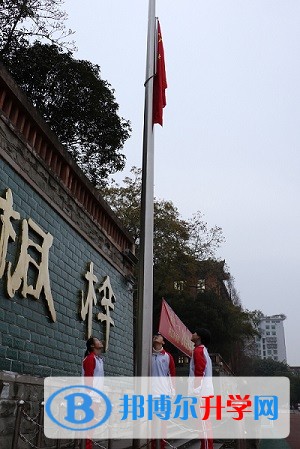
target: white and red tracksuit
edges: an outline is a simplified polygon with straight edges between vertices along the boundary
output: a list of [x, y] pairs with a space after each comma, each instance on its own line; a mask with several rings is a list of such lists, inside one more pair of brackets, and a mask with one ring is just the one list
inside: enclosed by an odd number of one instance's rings
[[[93, 387], [101, 389], [103, 385], [104, 370], [102, 357], [97, 356], [93, 353], [89, 353], [84, 359], [82, 365], [82, 375], [85, 377], [93, 377]], [[87, 439], [85, 449], [92, 449], [93, 445], [92, 440]], [[91, 395], [94, 393], [92, 391]]]
[[103, 360], [101, 356], [97, 356], [93, 353], [89, 353], [84, 359], [82, 365], [82, 375], [85, 377], [104, 377], [104, 375]]
[[[193, 354], [190, 363], [190, 372], [189, 374], [190, 378], [194, 378], [193, 387], [194, 391], [201, 392], [201, 395], [213, 395], [212, 374], [212, 363], [210, 357], [206, 348], [204, 345], [199, 345], [194, 348]], [[206, 438], [204, 439], [200, 439], [201, 444], [199, 449], [213, 449], [213, 438]], [[207, 428], [203, 430], [207, 431], [208, 436], [212, 436], [211, 426], [209, 422], [207, 422]], [[205, 424], [205, 420], [201, 423]]]
[[152, 357], [152, 377], [170, 376], [173, 377], [175, 376], [175, 365], [174, 360], [171, 354], [170, 354], [162, 348], [162, 349], [157, 351], [153, 348]]
[[[173, 387], [171, 377], [174, 377], [176, 373], [174, 360], [171, 354], [170, 354], [162, 348], [163, 349], [156, 351], [153, 347], [152, 358], [152, 369], [151, 376], [156, 378], [159, 377], [164, 379], [157, 379], [157, 381], [152, 384], [154, 394], [161, 395], [161, 394], [172, 395]], [[164, 439], [160, 439], [160, 449], [165, 449], [165, 443]], [[156, 440], [151, 440], [151, 449], [156, 449]]]

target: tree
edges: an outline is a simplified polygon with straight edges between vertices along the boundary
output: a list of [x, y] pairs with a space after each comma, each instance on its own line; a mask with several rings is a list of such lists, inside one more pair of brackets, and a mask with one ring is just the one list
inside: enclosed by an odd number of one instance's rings
[[[222, 229], [217, 227], [209, 229], [200, 212], [196, 213], [194, 217], [188, 221], [181, 218], [178, 210], [171, 200], [159, 200], [154, 198], [154, 269], [162, 269], [163, 267], [167, 270], [179, 265], [185, 266], [189, 263], [214, 254], [216, 250], [224, 239], [222, 235]], [[132, 177], [126, 177], [123, 181], [123, 187], [113, 181], [102, 190], [104, 197], [129, 231], [133, 236], [138, 249], [140, 234], [141, 181], [142, 179], [142, 170], [136, 167], [131, 168]], [[212, 229], [217, 229], [216, 233]]]
[[204, 218], [203, 214], [199, 211], [193, 215], [192, 219], [189, 220], [189, 245], [191, 249], [192, 253], [195, 259], [200, 260], [208, 259], [214, 257], [216, 251], [219, 247], [225, 240], [222, 230], [219, 226], [215, 226], [211, 228], [208, 228], [208, 225]]
[[264, 316], [263, 312], [261, 310], [257, 309], [256, 309], [252, 311], [248, 310], [246, 311], [248, 312], [252, 322], [255, 327], [259, 327], [258, 326], [261, 320]]
[[293, 375], [290, 379], [291, 382], [290, 387], [291, 398], [290, 399], [292, 405], [293, 403], [295, 408], [296, 407], [297, 409], [298, 405], [296, 404], [300, 404], [300, 376], [298, 375]]
[[[178, 211], [171, 201], [161, 200], [154, 199], [154, 290], [157, 292], [171, 283], [173, 286], [174, 278], [182, 277], [178, 273], [190, 257], [189, 254], [190, 251], [188, 243], [189, 235], [189, 227], [187, 222], [181, 219]], [[141, 182], [142, 170], [134, 166], [131, 170], [132, 176], [125, 177], [122, 187], [112, 180], [109, 185], [102, 189], [102, 193], [111, 207], [134, 238], [138, 255], [139, 251], [140, 229], [141, 191]]]
[[251, 324], [248, 313], [243, 310], [241, 306], [235, 305], [231, 302], [220, 298], [217, 294], [212, 291], [205, 291], [197, 295], [196, 300], [192, 300], [186, 292], [181, 292], [179, 295], [171, 297], [170, 304], [176, 313], [188, 328], [192, 331], [198, 327], [204, 327], [209, 329], [212, 335], [212, 343], [210, 346], [210, 352], [215, 352], [220, 353], [225, 360], [229, 363], [234, 371], [238, 369], [240, 355], [243, 349], [244, 341], [248, 338], [253, 335], [255, 331]]
[[[154, 329], [157, 329], [162, 296], [168, 299], [171, 306], [183, 322], [191, 331], [200, 325], [211, 330], [214, 344], [210, 347], [211, 351], [218, 352], [236, 369], [245, 341], [254, 335], [255, 331], [251, 314], [243, 309], [234, 286], [233, 278], [227, 273], [231, 282], [231, 292], [235, 299], [234, 303], [229, 299], [225, 300], [212, 291], [206, 291], [197, 294], [189, 288], [182, 291], [174, 289], [174, 281], [189, 281], [196, 278], [201, 270], [210, 273], [212, 269], [219, 279], [224, 279], [223, 267], [225, 263], [217, 261], [214, 257], [215, 252], [224, 239], [221, 228], [217, 227], [209, 228], [201, 213], [197, 212], [190, 220], [183, 220], [178, 210], [171, 201], [154, 199], [154, 287], [153, 298], [154, 310], [153, 317]], [[140, 231], [141, 170], [133, 166], [131, 171], [132, 175], [125, 178], [122, 186], [113, 181], [102, 190], [104, 197], [129, 231], [133, 235], [138, 251]]]
[[235, 286], [235, 279], [234, 277], [230, 275], [228, 280], [227, 281], [227, 288], [230, 298], [233, 303], [234, 304], [238, 306], [239, 305], [241, 305], [241, 302], [240, 295]]
[[284, 376], [291, 377], [292, 373], [288, 365], [284, 362], [276, 361], [270, 358], [265, 359], [261, 359], [257, 357], [245, 357], [244, 362], [239, 371], [239, 375], [250, 376]]
[[72, 43], [64, 41], [74, 32], [65, 28], [64, 23], [67, 18], [66, 13], [60, 9], [64, 1], [62, 0], [2, 0], [0, 7], [0, 54], [2, 57], [9, 54], [16, 48], [23, 44], [31, 37], [43, 39], [53, 44], [70, 47]]
[[[287, 377], [290, 381], [290, 404], [297, 408], [297, 404], [300, 403], [300, 376], [295, 374], [287, 363], [274, 360], [270, 358], [265, 359], [261, 359], [257, 357], [250, 357], [244, 356], [241, 364], [240, 364], [238, 372], [236, 374], [240, 376], [247, 376], [274, 377], [272, 376]], [[256, 313], [261, 311], [255, 311]]]
[[65, 53], [56, 46], [36, 42], [32, 45], [20, 46], [3, 58], [5, 63], [15, 80], [23, 89], [34, 105], [38, 109], [92, 183], [96, 186], [103, 186], [109, 174], [123, 169], [125, 162], [125, 157], [120, 151], [130, 132], [130, 123], [117, 115], [118, 105], [115, 100], [114, 92], [109, 83], [101, 79], [99, 66], [87, 61], [73, 59], [71, 52]]
[[124, 178], [122, 187], [112, 179], [108, 185], [101, 189], [102, 194], [112, 209], [122, 221], [125, 228], [129, 231], [133, 238], [136, 245], [138, 246], [140, 237], [140, 218], [141, 196], [141, 169], [133, 166], [131, 170], [132, 177], [128, 176]]

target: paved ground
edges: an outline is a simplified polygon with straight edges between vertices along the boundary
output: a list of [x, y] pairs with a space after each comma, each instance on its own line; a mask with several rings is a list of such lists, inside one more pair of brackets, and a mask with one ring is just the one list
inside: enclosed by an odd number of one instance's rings
[[[261, 442], [259, 446], [259, 449], [290, 449], [290, 447], [286, 441], [287, 440], [261, 440]], [[298, 447], [299, 449], [299, 446]]]
[[[199, 449], [200, 447], [200, 445], [199, 440], [198, 442], [194, 442], [194, 443], [188, 446], [188, 449]], [[216, 443], [214, 443], [214, 449], [220, 449], [222, 448], [222, 444]]]
[[300, 412], [293, 414], [290, 415], [290, 421], [291, 431], [289, 436], [286, 440], [286, 441], [291, 449], [300, 449]]
[[259, 449], [300, 449], [300, 413], [292, 413], [290, 416], [290, 435], [286, 439], [280, 440], [263, 440], [260, 442]]
[[[198, 449], [200, 448], [200, 444], [198, 440], [194, 441], [188, 440], [178, 440], [176, 441], [172, 441], [172, 447], [178, 448], [181, 449]], [[112, 440], [111, 445], [111, 449], [129, 449], [128, 443], [127, 440]], [[104, 448], [104, 449], [108, 447], [107, 444], [107, 440], [103, 441], [102, 440], [100, 447]], [[214, 449], [221, 449], [222, 445], [222, 444], [218, 443], [214, 443]], [[99, 445], [98, 448], [95, 443], [94, 445], [94, 449], [99, 449]], [[166, 445], [166, 449], [170, 449], [170, 446]], [[99, 441], [98, 444], [100, 443]]]
[[[291, 413], [290, 418], [290, 434], [288, 438], [279, 440], [278, 439], [270, 440], [261, 440], [259, 445], [259, 449], [300, 449], [300, 412]], [[186, 443], [187, 440], [179, 440], [175, 442], [171, 445], [181, 449], [185, 449], [188, 445], [188, 449], [199, 449], [199, 441], [194, 441], [187, 445]], [[128, 449], [128, 442], [125, 440], [114, 440], [112, 443], [112, 449]], [[221, 449], [222, 445], [218, 443], [214, 443], [214, 449]], [[104, 448], [108, 445], [103, 444]]]

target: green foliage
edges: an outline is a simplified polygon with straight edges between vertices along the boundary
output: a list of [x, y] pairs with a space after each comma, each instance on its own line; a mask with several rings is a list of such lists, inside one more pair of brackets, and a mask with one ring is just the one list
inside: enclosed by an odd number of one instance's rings
[[253, 325], [257, 327], [264, 315], [263, 312], [257, 309], [253, 311], [246, 311], [248, 312], [250, 317], [253, 324]]
[[154, 207], [154, 266], [169, 264], [177, 260], [180, 255], [189, 254], [189, 249], [188, 245], [189, 237], [188, 223], [181, 219], [178, 210], [171, 201], [161, 200], [155, 200]]
[[256, 358], [245, 359], [246, 362], [244, 363], [242, 368], [241, 375], [257, 376], [285, 376], [290, 377], [292, 374], [289, 367], [286, 363], [282, 362], [276, 361], [270, 358], [265, 359], [261, 359], [256, 357]]
[[15, 80], [23, 89], [34, 105], [38, 109], [92, 183], [96, 186], [104, 185], [108, 175], [122, 169], [125, 164], [125, 156], [120, 152], [126, 139], [129, 137], [130, 127], [129, 123], [117, 115], [118, 107], [114, 97], [114, 93], [109, 84], [100, 78], [100, 67], [87, 61], [74, 59], [70, 53], [63, 53], [56, 45], [47, 45], [36, 42], [32, 45], [20, 46], [3, 59]]
[[[221, 228], [216, 227], [212, 228], [208, 228], [207, 224], [203, 219], [202, 213], [198, 212], [188, 221], [181, 219], [179, 211], [171, 201], [165, 200], [154, 199], [154, 268], [163, 267], [167, 270], [167, 265], [179, 263], [182, 256], [184, 261], [183, 266], [186, 266], [187, 261], [203, 260], [203, 259], [214, 256], [217, 249], [224, 240]], [[102, 192], [105, 198], [134, 238], [138, 247], [140, 236], [140, 215], [142, 170], [134, 166], [131, 171], [133, 177], [126, 177], [123, 181], [123, 185], [121, 186], [113, 181]]]
[[64, 23], [67, 18], [66, 13], [60, 9], [64, 2], [63, 0], [1, 0], [0, 7], [0, 56], [8, 55], [15, 49], [32, 37], [46, 40], [50, 43], [67, 47], [73, 46], [72, 43], [64, 41], [74, 32], [65, 28]]
[[[251, 357], [243, 356], [243, 360], [239, 367], [238, 375], [243, 376], [263, 376], [261, 377], [270, 376], [281, 376], [289, 378], [290, 382], [290, 403], [293, 404], [300, 403], [300, 375], [294, 375], [290, 367], [284, 362], [276, 361], [270, 358], [265, 359], [261, 359], [257, 357]], [[256, 313], [261, 311], [255, 311]]]
[[110, 184], [101, 189], [101, 193], [113, 210], [121, 220], [123, 225], [131, 234], [137, 246], [140, 238], [140, 218], [141, 196], [141, 170], [135, 167], [131, 168], [132, 177], [125, 177], [123, 181], [123, 186], [119, 186], [113, 179]]
[[210, 347], [210, 352], [215, 352], [220, 353], [225, 360], [231, 363], [231, 366], [236, 370], [236, 360], [244, 344], [245, 339], [251, 337], [255, 332], [250, 322], [248, 313], [244, 311], [241, 306], [235, 305], [230, 301], [222, 299], [213, 292], [211, 291], [197, 294], [196, 300], [187, 299], [185, 295], [179, 295], [179, 297], [170, 299], [169, 303], [176, 313], [191, 331], [197, 327], [205, 327], [209, 329], [212, 335], [212, 341]]
[[199, 210], [192, 218], [189, 222], [189, 244], [192, 254], [196, 260], [201, 260], [208, 259], [214, 257], [216, 251], [219, 247], [225, 240], [223, 235], [222, 230], [219, 226], [215, 226], [209, 229], [206, 221], [204, 221], [204, 216]]
[[[71, 51], [63, 53], [63, 49], [74, 48], [74, 44], [65, 40], [74, 32], [65, 28], [66, 13], [61, 10], [64, 0], [2, 0], [0, 6], [0, 58], [17, 82], [37, 108], [93, 184], [97, 186], [104, 186], [108, 175], [124, 168], [125, 156], [120, 152], [131, 131], [129, 122], [117, 116], [118, 106], [114, 97], [114, 91], [108, 83], [101, 79], [99, 66], [86, 61], [74, 59]], [[32, 44], [34, 39], [41, 40]]]
[[293, 375], [290, 379], [291, 383], [290, 384], [290, 396], [291, 394], [290, 400], [291, 404], [300, 404], [300, 376], [298, 375]]
[[[161, 297], [171, 294], [177, 294], [174, 290], [174, 281], [194, 278], [198, 269], [197, 262], [206, 257], [214, 256], [216, 250], [224, 239], [221, 228], [209, 228], [200, 212], [196, 213], [191, 220], [183, 220], [180, 216], [178, 209], [171, 201], [154, 199], [154, 283], [154, 293], [155, 307], [159, 307], [157, 300], [160, 304]], [[122, 186], [112, 181], [110, 185], [102, 189], [102, 194], [125, 226], [134, 237], [137, 248], [137, 256], [139, 249], [141, 192], [142, 174], [141, 169], [133, 167], [131, 171], [132, 176], [124, 178]]]
[[[200, 271], [207, 273], [214, 272], [220, 280], [224, 279], [224, 263], [214, 260], [216, 250], [224, 239], [221, 228], [216, 226], [209, 228], [201, 213], [197, 212], [190, 220], [182, 220], [178, 210], [171, 201], [154, 199], [154, 291], [153, 301], [154, 305], [153, 322], [154, 329], [158, 328], [162, 296], [165, 297], [170, 305], [184, 323], [191, 331], [197, 326], [207, 327], [212, 332], [212, 343], [210, 350], [221, 354], [234, 368], [244, 344], [244, 340], [254, 335], [255, 331], [252, 325], [251, 316], [243, 310], [239, 303], [238, 295], [235, 289], [233, 279], [228, 276], [231, 281], [231, 292], [235, 299], [235, 304], [228, 299], [224, 300], [212, 291], [207, 291], [197, 294], [196, 286], [190, 285], [199, 275]], [[141, 170], [134, 167], [132, 171], [132, 177], [125, 177], [122, 187], [114, 182], [103, 190], [104, 197], [134, 237], [138, 248], [140, 232]], [[185, 282], [186, 288], [182, 291], [174, 289], [174, 281], [180, 281]]]

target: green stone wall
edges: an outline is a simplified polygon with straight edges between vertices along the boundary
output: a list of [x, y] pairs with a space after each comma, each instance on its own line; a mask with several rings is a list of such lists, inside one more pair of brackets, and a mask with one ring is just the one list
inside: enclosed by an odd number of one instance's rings
[[[97, 288], [105, 275], [109, 276], [116, 299], [111, 315], [115, 325], [111, 330], [108, 351], [105, 355], [105, 375], [133, 375], [133, 314], [132, 287], [118, 270], [86, 240], [78, 230], [69, 223], [40, 195], [4, 160], [0, 158], [0, 197], [5, 198], [6, 189], [12, 189], [14, 208], [20, 215], [20, 220], [12, 220], [17, 236], [16, 241], [9, 242], [7, 259], [14, 267], [18, 257], [21, 232], [21, 220], [30, 218], [45, 232], [49, 232], [53, 237], [53, 243], [50, 249], [49, 260], [49, 269], [51, 289], [57, 316], [56, 322], [52, 322], [43, 291], [39, 299], [35, 299], [29, 295], [24, 299], [20, 293], [22, 286], [12, 299], [8, 297], [6, 291], [7, 272], [0, 280], [0, 370], [9, 371], [36, 376], [81, 375], [81, 364], [85, 347], [85, 339], [87, 324], [80, 319], [81, 291], [87, 292], [88, 283], [84, 277], [90, 261], [94, 262], [94, 273], [98, 279]], [[103, 311], [102, 305], [98, 304], [93, 306], [93, 335], [103, 339], [106, 326], [96, 319], [96, 314]]]

